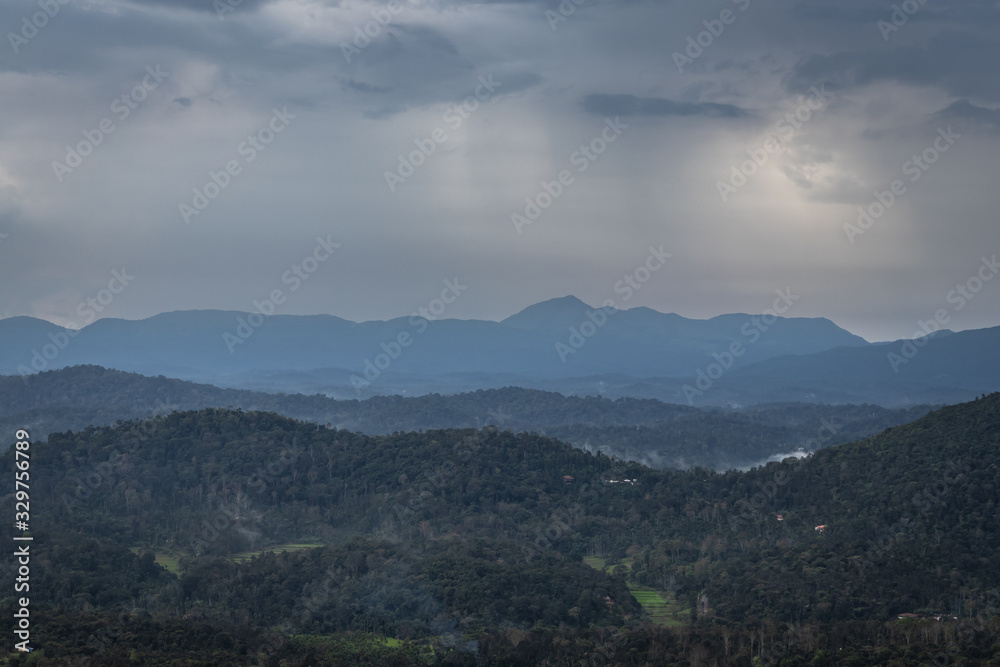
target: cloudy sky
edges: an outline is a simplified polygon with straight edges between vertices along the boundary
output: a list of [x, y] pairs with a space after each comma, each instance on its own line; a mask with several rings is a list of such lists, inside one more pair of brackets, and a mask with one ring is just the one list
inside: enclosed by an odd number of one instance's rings
[[[613, 297], [619, 307], [646, 306], [699, 319], [729, 312], [762, 312], [785, 287], [800, 296], [789, 316], [825, 316], [872, 341], [906, 337], [941, 308], [955, 330], [1000, 325], [1000, 280], [983, 260], [1000, 253], [998, 161], [1000, 154], [1000, 5], [994, 0], [910, 0], [904, 4], [855, 0], [670, 2], [634, 0], [513, 0], [505, 2], [302, 0], [10, 0], [0, 8], [0, 316], [30, 315], [79, 327], [79, 306], [111, 285], [118, 292], [100, 315], [133, 319], [181, 309], [244, 309], [282, 289], [282, 314], [330, 313], [357, 321], [407, 315], [439, 295], [446, 279], [468, 286], [447, 312], [448, 317], [500, 319], [543, 299], [573, 294], [594, 305]], [[626, 303], [613, 286], [661, 247], [673, 256]], [[859, 206], [873, 215], [859, 224]], [[295, 284], [295, 265], [308, 279]]]

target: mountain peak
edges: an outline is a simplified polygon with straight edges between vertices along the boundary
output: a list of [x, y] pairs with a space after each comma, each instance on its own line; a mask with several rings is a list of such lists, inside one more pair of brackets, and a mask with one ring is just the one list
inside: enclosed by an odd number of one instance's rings
[[594, 309], [578, 298], [572, 295], [546, 300], [527, 307], [521, 311], [501, 321], [501, 324], [519, 329], [537, 329], [552, 326], [561, 327], [565, 324], [575, 322], [586, 317], [586, 312]]

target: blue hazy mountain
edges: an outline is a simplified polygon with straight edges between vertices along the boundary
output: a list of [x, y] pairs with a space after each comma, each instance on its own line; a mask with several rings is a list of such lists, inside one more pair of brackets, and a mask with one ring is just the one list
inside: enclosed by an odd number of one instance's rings
[[0, 321], [0, 374], [53, 369], [78, 364], [94, 364], [126, 371], [210, 380], [259, 373], [306, 372], [335, 368], [348, 377], [398, 376], [499, 375], [544, 379], [618, 374], [635, 378], [692, 376], [736, 343], [744, 344], [745, 353], [733, 359], [735, 368], [779, 356], [810, 354], [842, 346], [861, 347], [867, 342], [823, 318], [764, 318], [733, 314], [700, 321], [644, 308], [621, 310], [593, 308], [571, 296], [538, 303], [500, 322], [412, 317], [357, 323], [328, 315], [263, 317], [258, 314], [221, 311], [182, 311], [165, 313], [143, 320], [102, 319], [74, 333], [47, 322], [21, 316]]
[[[719, 382], [719, 390], [742, 396], [754, 394], [784, 401], [802, 391], [824, 391], [827, 395], [818, 398], [825, 402], [859, 402], [875, 400], [881, 403], [918, 403], [931, 397], [936, 402], [957, 403], [1000, 389], [1000, 327], [954, 333], [944, 332], [916, 341], [904, 340], [861, 347], [837, 348], [809, 355], [777, 357], [734, 370]], [[840, 400], [830, 401], [832, 393], [843, 394]], [[897, 397], [894, 401], [884, 400], [889, 396]]]
[[594, 308], [570, 295], [536, 304], [500, 322], [412, 317], [357, 323], [330, 315], [270, 317], [231, 311], [177, 311], [140, 320], [102, 319], [74, 333], [48, 322], [23, 316], [0, 320], [0, 374], [20, 374], [88, 363], [148, 375], [163, 375], [236, 388], [326, 394], [340, 398], [360, 398], [380, 394], [458, 393], [513, 385], [570, 394], [642, 397], [695, 405], [763, 403], [777, 401], [841, 403], [871, 402], [893, 407], [926, 403], [955, 403], [1000, 389], [1000, 328], [938, 334], [922, 341], [870, 344], [824, 318], [784, 318], [762, 315], [728, 314], [701, 321], [642, 307], [624, 310]]

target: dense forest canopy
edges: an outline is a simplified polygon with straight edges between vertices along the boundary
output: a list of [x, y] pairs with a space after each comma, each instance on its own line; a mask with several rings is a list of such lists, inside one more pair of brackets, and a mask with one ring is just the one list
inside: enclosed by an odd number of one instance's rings
[[23, 377], [0, 377], [0, 429], [30, 428], [41, 438], [50, 433], [99, 425], [209, 407], [224, 407], [275, 412], [292, 418], [371, 435], [450, 428], [481, 428], [485, 426], [551, 435], [582, 448], [660, 468], [706, 467], [719, 470], [750, 467], [770, 458], [852, 441], [922, 417], [932, 408], [925, 406], [896, 411], [872, 405], [771, 404], [738, 409], [696, 408], [643, 399], [572, 396], [514, 387], [446, 396], [431, 394], [417, 397], [377, 396], [364, 400], [335, 400], [322, 395], [287, 395], [225, 389], [162, 377], [149, 377], [91, 366], [80, 366]]
[[[557, 633], [583, 645], [660, 642], [663, 651], [690, 656], [699, 642], [726, 642], [734, 664], [757, 655], [786, 627], [810, 628], [813, 655], [832, 643], [827, 632], [839, 632], [838, 645], [852, 650], [879, 641], [901, 614], [946, 618], [951, 624], [983, 619], [980, 640], [1000, 602], [1000, 537], [994, 527], [1000, 518], [1000, 393], [945, 409], [873, 437], [741, 472], [659, 470], [578, 449], [550, 437], [490, 427], [365, 435], [267, 413], [213, 408], [54, 434], [32, 448], [33, 536], [45, 554], [32, 598], [51, 618], [92, 616], [99, 625], [126, 607], [130, 624], [205, 623], [217, 630], [209, 645], [223, 654], [239, 644], [242, 628], [262, 628], [281, 637], [327, 637], [311, 649], [283, 640], [281, 651], [301, 657], [341, 637], [386, 637], [404, 643], [383, 649], [413, 654], [399, 662], [491, 655], [516, 654], [520, 643]], [[649, 624], [649, 611], [636, 601], [644, 590], [661, 592], [686, 639]], [[86, 646], [86, 638], [52, 635], [64, 651], [113, 656], [117, 648]], [[445, 653], [420, 654], [433, 643]], [[927, 651], [936, 646], [924, 630]], [[6, 590], [0, 604], [14, 604]]]

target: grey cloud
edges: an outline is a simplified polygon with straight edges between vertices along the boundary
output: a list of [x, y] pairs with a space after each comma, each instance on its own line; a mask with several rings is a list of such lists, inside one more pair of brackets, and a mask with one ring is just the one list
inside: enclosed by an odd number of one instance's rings
[[[289, 300], [287, 313], [326, 312], [356, 320], [404, 316], [432, 296], [443, 274], [459, 275], [476, 289], [454, 315], [496, 318], [555, 294], [571, 293], [599, 303], [649, 243], [678, 246], [675, 265], [636, 296], [636, 304], [704, 317], [734, 311], [759, 312], [757, 297], [795, 276], [808, 290], [809, 315], [825, 315], [869, 338], [899, 338], [929, 312], [982, 246], [996, 246], [997, 191], [983, 185], [997, 152], [1000, 75], [994, 0], [930, 0], [886, 43], [874, 24], [904, 0], [832, 0], [755, 0], [682, 76], [671, 65], [671, 54], [724, 7], [650, 0], [590, 0], [554, 32], [543, 15], [557, 0], [430, 1], [401, 15], [347, 63], [339, 44], [368, 13], [367, 2], [313, 15], [294, 2], [247, 0], [220, 22], [211, 0], [107, 0], [69, 3], [19, 54], [0, 48], [0, 97], [0, 232], [11, 234], [0, 247], [1, 312], [57, 317], [63, 301], [71, 307], [121, 263], [143, 271], [134, 291], [115, 303], [114, 316], [132, 317], [185, 308], [248, 309], [306, 251], [317, 233], [332, 233], [350, 250]], [[977, 137], [949, 155], [855, 246], [843, 248], [842, 229], [935, 130], [951, 123]], [[570, 153], [591, 133], [595, 114], [657, 120], [632, 124], [629, 134], [520, 237], [509, 217], [566, 166]], [[395, 168], [401, 150], [433, 127], [420, 112], [454, 104], [474, 93], [478, 77], [491, 75], [502, 84], [489, 104], [391, 194], [383, 174]], [[183, 226], [176, 207], [237, 153], [237, 144], [275, 108], [286, 105], [299, 117], [191, 226]], [[144, 66], [159, 64], [173, 73], [65, 182], [56, 182], [50, 165], [109, 112], [110, 103], [141, 80]], [[838, 92], [828, 106], [793, 133], [736, 195], [720, 200], [715, 184], [743, 164], [813, 85], [826, 81]], [[996, 324], [1000, 291], [982, 291], [955, 328]], [[0, 26], [17, 27], [35, 0], [0, 3]], [[662, 131], [679, 120], [685, 132]]]
[[935, 119], [946, 120], [959, 120], [970, 121], [994, 129], [1000, 129], [1000, 109], [993, 109], [972, 104], [969, 100], [963, 99], [954, 102], [934, 115]]
[[[215, 14], [219, 12], [216, 6], [217, 2], [233, 11], [253, 11], [274, 0], [128, 0], [128, 4], [139, 6], [156, 6], [174, 9], [180, 8], [188, 10], [209, 12]], [[229, 15], [228, 10], [223, 10], [225, 16]]]
[[[868, 24], [874, 26], [879, 20], [890, 20], [895, 7], [901, 7], [903, 0], [887, 3], [874, 4], [866, 0], [819, 0], [807, 2], [799, 2], [791, 6], [790, 13], [794, 17], [809, 20], [827, 22], [832, 21], [860, 25]], [[910, 0], [910, 2], [920, 2], [919, 9], [908, 15], [907, 23], [928, 23], [981, 24], [981, 22], [995, 23], [1000, 20], [994, 0], [935, 0], [931, 3], [927, 0]]]
[[806, 20], [827, 22], [835, 21], [858, 25], [865, 24], [873, 24], [887, 15], [884, 7], [874, 6], [870, 2], [860, 3], [830, 2], [806, 3], [800, 3], [793, 4], [789, 12], [794, 17]]
[[351, 90], [364, 93], [384, 93], [389, 92], [390, 89], [386, 87], [373, 85], [365, 82], [352, 79], [345, 79], [342, 83], [345, 88]]
[[663, 98], [641, 98], [626, 94], [590, 94], [583, 100], [583, 108], [589, 113], [601, 116], [702, 116], [712, 118], [742, 118], [751, 115], [746, 110], [733, 105], [708, 102], [680, 102]]
[[958, 96], [979, 96], [989, 99], [997, 99], [1000, 88], [1000, 71], [995, 65], [1000, 55], [1000, 44], [994, 39], [948, 30], [924, 42], [868, 51], [847, 51], [831, 54], [816, 54], [803, 59], [792, 70], [785, 84], [791, 93], [804, 93], [818, 81], [826, 81], [834, 90], [848, 90], [884, 83], [894, 82], [916, 86], [937, 87]]
[[[400, 100], [407, 100], [382, 105], [373, 109], [366, 109], [362, 114], [367, 118], [375, 120], [390, 118], [409, 109], [426, 107], [432, 104], [449, 103], [458, 103], [469, 98], [480, 85], [480, 79], [487, 79], [497, 84], [496, 91], [490, 95], [488, 103], [494, 103], [506, 97], [523, 91], [538, 85], [543, 80], [537, 73], [522, 71], [502, 71], [496, 72], [473, 72], [465, 73], [442, 85], [418, 93], [409, 91], [405, 95], [399, 95]], [[390, 92], [390, 89], [365, 83], [352, 84], [347, 82], [346, 87], [359, 92], [372, 92], [383, 93]]]

